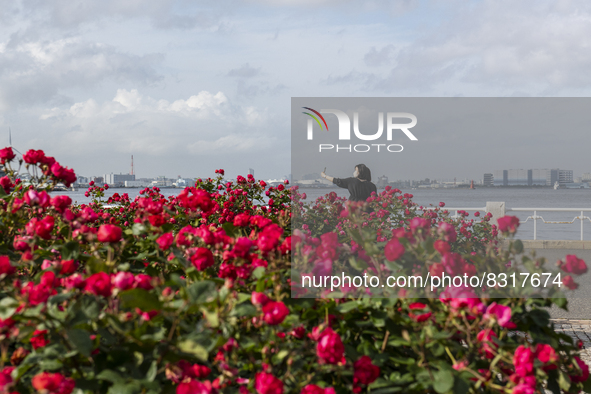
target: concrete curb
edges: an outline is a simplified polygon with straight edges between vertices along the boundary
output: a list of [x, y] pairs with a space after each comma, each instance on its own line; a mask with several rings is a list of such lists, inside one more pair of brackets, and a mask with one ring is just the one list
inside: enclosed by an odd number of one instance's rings
[[[525, 249], [561, 249], [584, 250], [591, 250], [591, 241], [562, 240], [522, 240], [523, 245]], [[503, 248], [509, 245], [510, 240], [502, 240], [500, 243]]]

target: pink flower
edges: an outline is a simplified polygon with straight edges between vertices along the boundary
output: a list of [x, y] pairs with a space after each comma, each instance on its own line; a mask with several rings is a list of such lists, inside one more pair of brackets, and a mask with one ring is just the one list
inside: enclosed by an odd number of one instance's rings
[[430, 229], [431, 224], [430, 220], [424, 218], [416, 217], [412, 219], [411, 219], [410, 223], [409, 223], [411, 231], [414, 233], [418, 231], [418, 230], [427, 231]]
[[525, 383], [521, 383], [513, 388], [512, 393], [513, 394], [534, 394], [537, 392], [536, 391], [535, 387], [533, 387]]
[[344, 346], [340, 336], [330, 328], [325, 328], [320, 335], [317, 345], [317, 354], [321, 362], [331, 364], [345, 363], [344, 354]]
[[255, 377], [255, 389], [258, 394], [284, 394], [283, 382], [271, 374], [266, 372], [258, 372]]
[[372, 383], [379, 377], [380, 373], [380, 368], [372, 364], [371, 358], [365, 355], [358, 360], [354, 363], [354, 383], [359, 383], [368, 385]]
[[133, 274], [128, 272], [118, 272], [113, 278], [113, 283], [116, 288], [120, 290], [127, 290], [133, 288], [135, 283], [135, 278]]
[[498, 323], [501, 327], [506, 327], [510, 321], [512, 312], [510, 307], [500, 305], [494, 302], [489, 305], [483, 317], [485, 319], [496, 319]]
[[262, 309], [263, 313], [263, 318], [266, 323], [270, 325], [277, 325], [282, 323], [285, 318], [290, 312], [283, 302], [270, 301], [265, 304]]
[[251, 301], [253, 305], [259, 306], [263, 306], [269, 302], [271, 300], [264, 293], [258, 292], [253, 292], [251, 296]]
[[43, 208], [49, 206], [50, 198], [48, 194], [44, 191], [38, 192], [33, 189], [31, 189], [24, 193], [24, 202], [31, 206], [39, 206]]
[[534, 368], [534, 354], [529, 347], [528, 349], [521, 344], [515, 351], [513, 358], [513, 365], [514, 363], [516, 373], [521, 377], [525, 377], [533, 374]]
[[398, 259], [403, 256], [405, 252], [405, 247], [395, 238], [393, 238], [386, 244], [384, 252], [385, 256], [388, 261], [394, 261]]
[[445, 222], [440, 222], [437, 231], [438, 234], [443, 237], [443, 239], [447, 242], [455, 242], [457, 239], [457, 233], [454, 226], [452, 224]]
[[506, 233], [508, 233], [507, 232], [512, 234], [516, 232], [519, 225], [519, 220], [520, 219], [515, 216], [505, 216], [498, 219], [498, 227], [501, 232]]

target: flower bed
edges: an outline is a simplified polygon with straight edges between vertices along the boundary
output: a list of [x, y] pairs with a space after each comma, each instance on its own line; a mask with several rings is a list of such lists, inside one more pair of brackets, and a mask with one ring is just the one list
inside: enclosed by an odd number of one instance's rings
[[[164, 198], [157, 188], [145, 190], [133, 201], [125, 194], [115, 194], [104, 202], [104, 189], [92, 185], [88, 192], [94, 203], [74, 206], [68, 196], [50, 196], [43, 187], [51, 182], [72, 183], [76, 175], [40, 151], [28, 151], [20, 160], [6, 147], [0, 154], [7, 176], [0, 179], [0, 280], [0, 392], [79, 393], [257, 393], [262, 394], [478, 392], [534, 393], [544, 386], [554, 393], [587, 390], [588, 367], [579, 359], [579, 345], [553, 330], [546, 307], [556, 304], [566, 308], [565, 298], [478, 298], [466, 290], [441, 294], [436, 298], [408, 298], [401, 294], [388, 298], [367, 298], [361, 289], [340, 289], [348, 298], [291, 298], [291, 291], [302, 292], [291, 278], [292, 250], [308, 249], [305, 269], [337, 272], [345, 255], [362, 272], [378, 275], [387, 270], [405, 269], [404, 262], [411, 261], [436, 275], [444, 271], [465, 272], [473, 265], [503, 266], [521, 252], [518, 241], [507, 251], [495, 250], [496, 230], [508, 233], [516, 228], [509, 218], [499, 222], [500, 230], [489, 223], [451, 220], [443, 209], [427, 211], [413, 205], [411, 197], [391, 188], [370, 200], [371, 214], [331, 195], [306, 206], [300, 194], [282, 185], [270, 188], [250, 177], [224, 183], [222, 169], [214, 179], [201, 180], [175, 197]], [[574, 275], [587, 271], [584, 261], [568, 255], [561, 269]], [[24, 187], [17, 174], [26, 168], [33, 176], [31, 187]], [[533, 341], [509, 334], [510, 330], [524, 331]], [[308, 226], [292, 235], [292, 222]], [[535, 270], [543, 266], [543, 261], [530, 261]], [[367, 220], [372, 215], [384, 220]]]

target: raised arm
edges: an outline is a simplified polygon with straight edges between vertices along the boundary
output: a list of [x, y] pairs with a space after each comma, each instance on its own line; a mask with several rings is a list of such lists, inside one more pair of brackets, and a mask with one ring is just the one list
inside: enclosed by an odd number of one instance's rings
[[334, 178], [335, 177], [333, 177], [326, 175], [324, 171], [321, 174], [321, 176], [331, 182], [333, 182]]

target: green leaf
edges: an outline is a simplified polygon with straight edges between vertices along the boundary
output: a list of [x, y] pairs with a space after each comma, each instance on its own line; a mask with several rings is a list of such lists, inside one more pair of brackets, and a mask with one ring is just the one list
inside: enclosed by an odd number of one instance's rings
[[217, 291], [215, 283], [211, 281], [201, 281], [193, 284], [187, 287], [187, 292], [190, 300], [194, 303], [200, 304], [210, 302], [214, 300], [217, 295]]
[[232, 316], [241, 317], [247, 316], [250, 317], [254, 316], [257, 314], [257, 310], [253, 305], [249, 304], [240, 304], [235, 307], [232, 312]]
[[138, 223], [134, 223], [132, 227], [132, 234], [137, 236], [142, 234], [146, 232], [146, 226], [142, 224]]
[[524, 246], [521, 240], [514, 240], [512, 243], [512, 251], [516, 254], [520, 254], [523, 252]]
[[235, 237], [237, 230], [236, 232], [236, 227], [232, 224], [234, 223], [226, 222], [222, 225], [223, 230], [225, 231], [227, 235], [231, 237]]
[[263, 276], [265, 272], [265, 267], [258, 267], [253, 271], [252, 275], [257, 279], [261, 279]]
[[560, 371], [559, 374], [558, 382], [559, 386], [563, 391], [568, 392], [571, 386], [571, 384], [570, 380], [566, 374], [562, 371]]
[[155, 294], [140, 288], [134, 288], [136, 289], [127, 290], [119, 294], [119, 298], [120, 298], [124, 307], [129, 308], [138, 308], [143, 311], [162, 310], [162, 304], [158, 298]]
[[107, 394], [135, 394], [140, 393], [142, 388], [140, 382], [136, 381], [133, 381], [129, 383], [117, 383], [111, 386]]
[[353, 310], [361, 308], [360, 307], [360, 305], [358, 301], [350, 301], [339, 305], [337, 309], [338, 309], [339, 312], [344, 314]]
[[213, 327], [218, 327], [219, 325], [219, 317], [217, 311], [210, 311], [205, 308], [202, 308], [202, 311], [210, 326]]
[[433, 386], [436, 391], [441, 394], [446, 393], [451, 390], [454, 385], [454, 376], [450, 370], [440, 370], [433, 373], [434, 378], [434, 382]]
[[65, 332], [69, 340], [80, 353], [86, 357], [90, 357], [92, 350], [93, 344], [89, 334], [85, 331], [80, 329], [70, 329]]
[[9, 318], [13, 315], [16, 310], [18, 306], [18, 302], [14, 299], [10, 297], [6, 297], [1, 300], [0, 301], [0, 317], [1, 319], [5, 319]]
[[147, 381], [152, 382], [154, 381], [157, 375], [157, 362], [155, 359], [151, 364], [149, 370], [147, 371], [146, 378]]
[[205, 362], [207, 361], [208, 353], [206, 349], [202, 346], [194, 341], [189, 339], [181, 342], [178, 345], [179, 349], [184, 352], [194, 355], [197, 358]]

